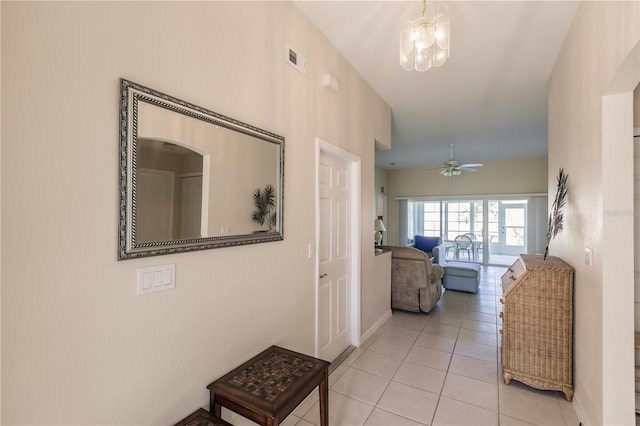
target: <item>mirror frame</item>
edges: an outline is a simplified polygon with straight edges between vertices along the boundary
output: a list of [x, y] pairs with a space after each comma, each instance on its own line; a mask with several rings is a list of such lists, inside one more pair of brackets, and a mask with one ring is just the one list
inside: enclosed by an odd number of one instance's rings
[[[283, 240], [284, 143], [284, 137], [181, 100], [125, 79], [120, 79], [120, 167], [119, 174], [120, 196], [119, 223], [119, 241], [118, 260], [187, 252], [193, 251]], [[278, 147], [279, 153], [277, 193], [276, 197], [277, 223], [274, 231], [262, 231], [257, 233], [150, 242], [136, 242], [136, 184], [138, 145], [138, 104], [141, 100], [162, 108], [200, 120], [274, 144]]]

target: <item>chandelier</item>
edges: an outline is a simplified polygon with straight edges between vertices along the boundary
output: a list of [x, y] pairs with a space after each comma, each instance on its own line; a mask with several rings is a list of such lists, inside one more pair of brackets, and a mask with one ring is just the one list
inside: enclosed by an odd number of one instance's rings
[[401, 31], [400, 36], [400, 64], [406, 71], [428, 71], [432, 66], [438, 67], [445, 63], [449, 56], [450, 50], [450, 16], [448, 7], [441, 3], [428, 3], [424, 0], [422, 16], [412, 21], [408, 21]]

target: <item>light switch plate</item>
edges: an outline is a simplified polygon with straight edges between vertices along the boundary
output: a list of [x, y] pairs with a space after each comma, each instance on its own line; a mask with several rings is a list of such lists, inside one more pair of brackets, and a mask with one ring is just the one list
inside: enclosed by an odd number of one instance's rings
[[137, 295], [141, 295], [151, 293], [169, 290], [175, 288], [175, 264], [170, 264], [168, 265], [163, 265], [137, 269]]
[[587, 247], [585, 247], [585, 253], [584, 251], [585, 259], [585, 264], [589, 266], [592, 266], [592, 249]]

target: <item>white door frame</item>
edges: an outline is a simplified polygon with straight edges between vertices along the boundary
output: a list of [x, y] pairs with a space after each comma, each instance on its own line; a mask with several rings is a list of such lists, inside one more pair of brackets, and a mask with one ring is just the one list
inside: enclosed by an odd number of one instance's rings
[[[633, 109], [633, 91], [640, 81], [640, 41], [634, 47], [617, 71], [602, 97], [602, 241], [600, 246], [602, 267], [602, 420], [602, 424], [633, 424], [635, 415], [634, 348], [634, 233], [634, 222]], [[583, 413], [581, 394], [578, 386], [577, 403]], [[586, 268], [582, 267], [577, 272], [578, 276]]]
[[319, 138], [316, 138], [316, 169], [315, 200], [315, 293], [315, 356], [319, 355], [319, 347], [318, 343], [319, 335], [319, 255], [318, 244], [320, 240], [320, 209], [319, 205], [320, 167], [320, 157], [322, 153], [336, 157], [348, 163], [350, 168], [350, 186], [349, 195], [351, 204], [350, 215], [350, 236], [351, 240], [350, 249], [351, 264], [350, 268], [349, 301], [350, 340], [352, 346], [360, 346], [360, 273], [361, 261], [360, 257], [361, 249], [361, 201], [360, 197], [361, 187], [361, 161], [360, 157]]

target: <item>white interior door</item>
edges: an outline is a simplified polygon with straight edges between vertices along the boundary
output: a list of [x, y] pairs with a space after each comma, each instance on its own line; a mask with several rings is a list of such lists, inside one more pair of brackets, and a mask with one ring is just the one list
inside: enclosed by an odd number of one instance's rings
[[351, 314], [350, 310], [352, 257], [349, 236], [351, 232], [351, 192], [350, 163], [321, 151], [319, 161], [318, 193], [319, 197], [319, 235], [318, 264], [319, 276], [317, 301], [318, 317], [318, 356], [331, 362], [351, 344]]

